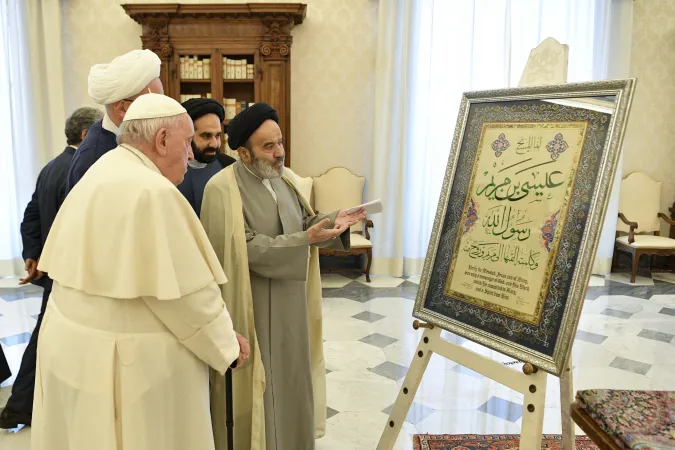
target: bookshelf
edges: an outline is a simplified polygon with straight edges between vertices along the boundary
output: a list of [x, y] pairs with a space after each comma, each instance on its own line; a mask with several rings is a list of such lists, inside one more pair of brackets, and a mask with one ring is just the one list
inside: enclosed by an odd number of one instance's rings
[[[280, 119], [280, 127], [284, 136], [287, 167], [291, 160], [290, 97], [291, 30], [302, 23], [306, 15], [306, 5], [299, 3], [230, 3], [226, 4], [135, 3], [122, 5], [126, 13], [142, 27], [141, 39], [143, 47], [153, 50], [163, 60], [160, 76], [166, 94], [181, 102], [193, 97], [213, 98], [222, 103], [227, 113], [223, 126], [225, 132], [230, 119], [243, 108], [255, 102], [267, 102], [278, 111]], [[222, 151], [229, 150], [224, 139]]]

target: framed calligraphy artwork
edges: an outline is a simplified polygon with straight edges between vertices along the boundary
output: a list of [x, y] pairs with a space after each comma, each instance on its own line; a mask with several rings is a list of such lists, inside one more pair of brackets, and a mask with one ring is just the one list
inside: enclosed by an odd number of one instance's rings
[[462, 99], [454, 138], [413, 316], [556, 375], [565, 368], [576, 330], [608, 202], [634, 90], [635, 79], [466, 93]]

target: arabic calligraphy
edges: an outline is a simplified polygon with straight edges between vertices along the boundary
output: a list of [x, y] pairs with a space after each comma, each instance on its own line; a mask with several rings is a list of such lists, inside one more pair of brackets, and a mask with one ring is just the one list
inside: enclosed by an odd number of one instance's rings
[[513, 181], [510, 176], [505, 176], [502, 181], [495, 182], [495, 176], [489, 174], [489, 171], [485, 171], [482, 175], [486, 176], [490, 175], [490, 182], [483, 186], [478, 185], [476, 192], [478, 196], [484, 196], [490, 200], [505, 201], [509, 201], [513, 202], [522, 200], [532, 193], [536, 197], [540, 197], [544, 196], [544, 189], [552, 189], [560, 186], [564, 184], [565, 180], [561, 171], [557, 170], [550, 172], [543, 172], [535, 171], [531, 172], [532, 181], [528, 180], [524, 181]]
[[530, 270], [536, 270], [539, 266], [539, 261], [541, 252], [515, 244], [498, 243], [481, 241], [468, 240], [462, 249], [470, 258], [497, 263], [502, 263], [522, 268], [524, 267]]
[[524, 241], [530, 238], [531, 231], [527, 225], [533, 223], [529, 218], [527, 209], [515, 209], [511, 206], [501, 205], [489, 209], [486, 216], [483, 219], [482, 224], [487, 235], [498, 236], [503, 240], [510, 240], [514, 238], [520, 241]]
[[550, 123], [485, 123], [483, 127], [466, 195], [461, 221], [463, 225], [457, 235], [444, 290], [445, 294], [478, 306], [500, 312], [509, 311], [509, 315], [531, 323], [537, 323], [545, 296], [567, 212], [568, 197], [574, 177], [588, 124], [584, 122], [554, 122]]

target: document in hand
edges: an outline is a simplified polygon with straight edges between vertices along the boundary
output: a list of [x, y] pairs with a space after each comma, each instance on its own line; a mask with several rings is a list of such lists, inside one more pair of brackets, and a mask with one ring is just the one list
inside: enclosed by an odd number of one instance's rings
[[357, 211], [361, 208], [365, 208], [366, 214], [371, 215], [379, 213], [383, 211], [383, 207], [380, 199], [379, 199], [348, 209], [347, 211], [348, 215]]

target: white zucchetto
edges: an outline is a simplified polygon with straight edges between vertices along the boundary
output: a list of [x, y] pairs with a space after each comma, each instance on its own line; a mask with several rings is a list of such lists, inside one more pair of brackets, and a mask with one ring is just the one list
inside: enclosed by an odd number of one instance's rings
[[108, 64], [97, 64], [91, 67], [88, 79], [88, 93], [95, 103], [106, 105], [137, 95], [154, 79], [160, 76], [161, 60], [153, 51], [147, 50], [134, 50], [117, 57]]
[[147, 119], [176, 116], [181, 114], [188, 113], [182, 105], [172, 98], [161, 94], [149, 93], [139, 97], [134, 101], [126, 112], [123, 121], [124, 122], [132, 120]]

